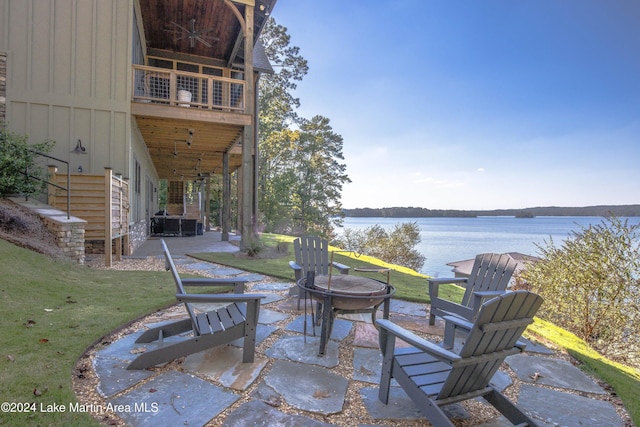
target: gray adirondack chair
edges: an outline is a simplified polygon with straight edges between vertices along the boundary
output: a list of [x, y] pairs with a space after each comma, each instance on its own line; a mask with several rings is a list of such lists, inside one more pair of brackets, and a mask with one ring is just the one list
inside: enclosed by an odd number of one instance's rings
[[[245, 281], [207, 278], [181, 279], [168, 249], [163, 239], [161, 243], [165, 257], [167, 270], [171, 270], [177, 289], [176, 299], [184, 304], [189, 318], [146, 330], [135, 343], [150, 343], [158, 340], [158, 348], [147, 351], [141, 354], [128, 365], [128, 370], [144, 369], [217, 346], [229, 343], [243, 337], [243, 363], [253, 363], [255, 352], [256, 331], [261, 299], [266, 296], [255, 294], [243, 294]], [[186, 294], [184, 286], [233, 286], [235, 294]], [[205, 312], [198, 312], [194, 306], [194, 304], [214, 304], [221, 307]], [[192, 332], [182, 340], [165, 343], [164, 338], [183, 334]]]
[[[528, 291], [516, 291], [506, 293], [484, 302], [473, 324], [454, 316], [444, 317], [448, 324], [450, 340], [457, 329], [468, 333], [460, 351], [456, 353], [444, 347], [452, 347], [452, 339], [442, 347], [430, 342], [384, 319], [376, 321], [385, 337], [384, 357], [378, 399], [386, 405], [389, 401], [390, 381], [394, 377], [423, 414], [436, 427], [454, 427], [452, 423], [442, 410], [441, 406], [481, 396], [514, 424], [520, 426], [536, 426], [535, 422], [525, 414], [494, 387], [490, 381], [506, 357], [524, 351], [525, 344], [517, 341], [543, 302], [541, 297]], [[395, 348], [396, 337], [408, 343], [411, 347]]]
[[[506, 291], [507, 287], [516, 267], [516, 262], [510, 256], [503, 254], [486, 253], [477, 255], [469, 278], [440, 278], [428, 279], [429, 293], [431, 302], [429, 318], [429, 324], [434, 325], [436, 316], [456, 315], [471, 322], [484, 300], [494, 297]], [[461, 285], [466, 288], [463, 298], [460, 304], [439, 297], [439, 285], [451, 283]]]
[[[328, 275], [331, 266], [333, 275], [336, 271], [340, 274], [348, 274], [350, 269], [348, 266], [335, 262], [331, 264], [328, 249], [329, 245], [327, 240], [319, 237], [309, 236], [304, 236], [294, 240], [294, 247], [295, 261], [290, 261], [288, 265], [293, 269], [296, 283], [301, 279], [307, 276], [308, 271], [313, 271], [316, 275]], [[305, 297], [304, 290], [299, 288], [299, 295], [297, 307], [300, 310], [300, 300]]]

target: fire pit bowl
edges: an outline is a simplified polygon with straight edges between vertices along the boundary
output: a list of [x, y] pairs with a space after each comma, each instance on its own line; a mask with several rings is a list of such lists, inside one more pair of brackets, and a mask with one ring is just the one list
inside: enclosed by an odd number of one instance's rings
[[320, 292], [312, 292], [314, 299], [323, 303], [323, 294], [328, 293], [332, 295], [331, 304], [333, 308], [341, 310], [358, 310], [372, 307], [381, 304], [387, 294], [387, 284], [376, 280], [359, 276], [345, 275], [340, 275], [330, 276], [316, 276], [314, 283], [314, 289]]

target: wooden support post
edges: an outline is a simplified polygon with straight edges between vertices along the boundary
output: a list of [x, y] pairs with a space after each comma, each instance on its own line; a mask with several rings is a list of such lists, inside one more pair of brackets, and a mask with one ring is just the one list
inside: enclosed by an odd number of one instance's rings
[[223, 189], [222, 212], [222, 241], [228, 241], [229, 237], [231, 218], [231, 183], [229, 167], [229, 152], [223, 152]]
[[128, 178], [123, 178], [121, 184], [123, 188], [122, 194], [123, 196], [123, 206], [125, 206], [122, 219], [121, 218], [124, 235], [123, 236], [123, 241], [124, 249], [123, 254], [128, 256], [132, 254], [131, 253], [129, 219], [130, 208], [129, 205], [130, 196], [129, 195], [130, 183]]
[[202, 220], [203, 233], [207, 231], [209, 228], [211, 199], [210, 194], [211, 193], [210, 178], [205, 178], [205, 199], [204, 214]]
[[123, 236], [120, 236], [115, 239], [115, 257], [116, 261], [120, 261], [122, 260], [123, 240]]
[[[47, 185], [47, 204], [53, 207], [57, 207], [56, 204], [56, 188], [52, 185]], [[57, 167], [54, 165], [48, 165], [48, 180], [49, 182], [57, 185]]]
[[[241, 248], [246, 248], [249, 241], [254, 237], [253, 198], [254, 179], [253, 172], [254, 171], [253, 162], [254, 120], [252, 119], [250, 125], [244, 126], [242, 146], [242, 197], [241, 201], [242, 211], [241, 244]], [[244, 68], [245, 94], [246, 103], [244, 112], [253, 116], [255, 112], [254, 103], [255, 103], [254, 80], [253, 53], [254, 33], [253, 35], [254, 23], [254, 7], [250, 5], [246, 5], [245, 9], [244, 36], [244, 55], [245, 61]]]
[[111, 194], [112, 188], [112, 177], [113, 173], [111, 168], [105, 167], [105, 191], [104, 195], [105, 199], [104, 216], [104, 235], [105, 257], [105, 267], [112, 267], [112, 211], [113, 206]]

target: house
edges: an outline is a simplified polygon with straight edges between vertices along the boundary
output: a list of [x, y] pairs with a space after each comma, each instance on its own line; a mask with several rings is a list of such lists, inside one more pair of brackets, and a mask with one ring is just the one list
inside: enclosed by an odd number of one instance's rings
[[[519, 275], [526, 267], [529, 264], [537, 262], [540, 258], [516, 252], [511, 252], [506, 254], [516, 262], [516, 267], [512, 278], [509, 287], [515, 285]], [[466, 260], [458, 261], [447, 263], [447, 265], [453, 267], [452, 272], [454, 273], [454, 277], [459, 278], [469, 278], [474, 264], [475, 259], [468, 259]]]
[[[11, 131], [29, 135], [33, 143], [49, 139], [57, 141], [52, 153], [52, 186], [46, 200], [50, 205], [63, 207], [68, 197], [72, 214], [88, 221], [85, 236], [88, 250], [101, 249], [110, 254], [113, 239], [125, 238], [123, 252], [131, 252], [149, 236], [151, 219], [159, 209], [158, 192], [161, 180], [168, 180], [167, 214], [191, 230], [195, 222], [207, 229], [208, 189], [212, 175], [223, 176], [223, 239], [227, 239], [232, 224], [236, 224], [244, 242], [253, 233], [257, 216], [255, 175], [257, 146], [256, 102], [259, 74], [272, 71], [258, 37], [277, 0], [0, 0], [0, 117]], [[231, 177], [237, 176], [237, 216], [232, 218]], [[67, 169], [70, 185], [66, 186]]]

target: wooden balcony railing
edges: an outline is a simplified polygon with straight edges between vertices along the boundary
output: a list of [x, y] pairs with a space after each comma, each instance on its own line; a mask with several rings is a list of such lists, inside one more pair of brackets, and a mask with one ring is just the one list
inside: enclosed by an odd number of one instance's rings
[[158, 103], [175, 106], [239, 112], [244, 111], [245, 101], [244, 81], [235, 79], [147, 66], [133, 65], [133, 94], [132, 98], [134, 102], [145, 102]]

